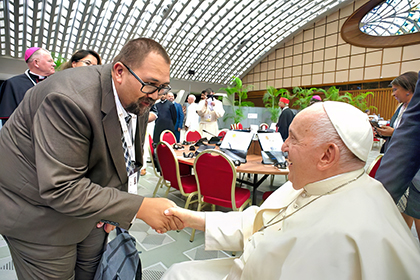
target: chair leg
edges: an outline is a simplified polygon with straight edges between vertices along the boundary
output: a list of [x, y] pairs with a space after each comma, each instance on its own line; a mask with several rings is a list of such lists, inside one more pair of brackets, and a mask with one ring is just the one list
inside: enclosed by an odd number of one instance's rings
[[169, 186], [167, 186], [167, 189], [165, 193], [165, 197], [167, 198], [169, 193], [169, 191], [171, 187]]
[[196, 230], [194, 229], [193, 228], [190, 239], [189, 241], [192, 242], [194, 241], [195, 235]]
[[275, 175], [271, 175], [270, 186], [274, 185], [273, 184]]
[[160, 177], [153, 193], [153, 197], [155, 197], [158, 189], [160, 188], [158, 187], [161, 187], [163, 182], [163, 178], [161, 177]]

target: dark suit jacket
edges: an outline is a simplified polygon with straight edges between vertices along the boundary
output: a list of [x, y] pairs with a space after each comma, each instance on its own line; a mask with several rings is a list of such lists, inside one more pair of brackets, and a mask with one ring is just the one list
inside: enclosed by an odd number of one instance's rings
[[25, 94], [28, 89], [34, 86], [33, 82], [30, 80], [26, 74], [20, 74], [9, 79], [3, 82], [0, 88], [0, 119], [5, 119], [9, 118], [18, 105], [22, 100]]
[[420, 80], [418, 80], [414, 94], [407, 108], [402, 117], [400, 126], [394, 131], [387, 150], [382, 159], [381, 164], [376, 174], [375, 178], [382, 182], [385, 188], [389, 191], [395, 202], [397, 202], [404, 193], [420, 167], [420, 146], [418, 143], [420, 136]]
[[279, 117], [278, 121], [276, 125], [278, 127], [278, 131], [281, 135], [284, 141], [288, 138], [289, 134], [289, 127], [295, 115], [291, 109], [289, 108], [284, 108], [281, 113]]
[[[141, 205], [143, 197], [127, 193], [127, 179], [121, 138], [122, 134], [117, 114], [111, 82], [111, 65], [83, 67], [61, 71], [29, 90], [20, 104], [4, 127], [0, 131], [0, 225], [0, 234], [35, 243], [57, 245], [74, 244], [83, 240], [101, 219], [118, 222], [122, 228], [127, 228]], [[141, 166], [145, 131], [148, 117], [148, 113], [138, 119], [135, 143], [136, 159]]]
[[176, 110], [176, 109], [173, 103], [168, 100], [163, 101], [165, 102], [157, 102], [156, 101], [155, 106], [158, 112], [158, 117], [155, 122], [155, 125], [153, 138], [153, 142], [156, 143], [160, 142], [160, 137], [161, 133], [165, 130], [169, 130], [173, 133], [175, 133], [175, 124], [177, 119]]

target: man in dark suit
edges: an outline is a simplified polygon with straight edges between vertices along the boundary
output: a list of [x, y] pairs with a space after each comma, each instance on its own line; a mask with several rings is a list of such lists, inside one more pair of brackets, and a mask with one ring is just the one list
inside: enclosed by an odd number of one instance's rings
[[289, 101], [287, 98], [281, 97], [278, 104], [282, 111], [280, 115], [277, 123], [276, 126], [284, 141], [288, 138], [289, 134], [289, 127], [295, 115], [294, 114], [292, 110], [288, 107]]
[[175, 133], [175, 125], [177, 118], [176, 108], [172, 102], [167, 100], [167, 94], [161, 96], [160, 101], [156, 102], [155, 105], [158, 113], [158, 117], [155, 122], [155, 125], [153, 138], [153, 142], [156, 143], [160, 142], [160, 138], [161, 134], [164, 130], [169, 130], [173, 133]]
[[55, 64], [49, 51], [38, 47], [31, 47], [26, 50], [24, 58], [28, 68], [24, 73], [13, 77], [3, 82], [0, 88], [0, 118], [4, 126], [4, 124], [22, 100], [27, 90], [54, 73], [55, 71]]
[[117, 225], [128, 230], [134, 218], [142, 219], [158, 232], [182, 228], [182, 224], [176, 220], [167, 219], [162, 212], [175, 203], [163, 198], [146, 198], [132, 193], [137, 189], [137, 171], [142, 164], [143, 146], [149, 110], [158, 96], [170, 90], [169, 81], [170, 60], [165, 50], [153, 40], [141, 38], [127, 43], [111, 64], [101, 66], [81, 67], [60, 72], [29, 90], [20, 104], [0, 132], [0, 157], [7, 160], [0, 160], [0, 231], [9, 247], [19, 279], [92, 279], [107, 240], [107, 234]]

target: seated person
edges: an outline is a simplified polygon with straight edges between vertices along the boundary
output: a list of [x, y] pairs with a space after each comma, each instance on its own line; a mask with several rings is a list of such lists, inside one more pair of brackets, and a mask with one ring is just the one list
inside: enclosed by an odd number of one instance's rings
[[173, 265], [164, 275], [162, 279], [342, 279], [417, 279], [420, 274], [420, 249], [390, 196], [381, 183], [366, 174], [364, 168], [373, 140], [372, 132], [367, 115], [349, 104], [329, 101], [315, 103], [299, 113], [292, 122], [289, 135], [282, 148], [289, 156], [289, 181], [270, 196], [261, 207], [252, 206], [241, 212], [199, 212], [178, 208], [170, 208], [165, 211], [165, 215], [174, 215], [181, 219], [186, 226], [205, 231], [205, 246], [207, 250], [244, 251], [239, 258], [233, 258], [186, 262]]

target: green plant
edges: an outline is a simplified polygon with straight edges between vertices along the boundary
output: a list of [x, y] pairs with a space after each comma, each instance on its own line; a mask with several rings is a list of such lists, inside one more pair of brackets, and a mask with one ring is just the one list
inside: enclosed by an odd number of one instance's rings
[[296, 99], [292, 106], [294, 106], [299, 108], [299, 110], [305, 109], [310, 103], [310, 101], [314, 92], [320, 92], [320, 91], [324, 92], [324, 90], [316, 88], [305, 89], [305, 88], [296, 87], [294, 88], [293, 89], [293, 94], [295, 94], [291, 97]]
[[340, 95], [339, 90], [339, 88], [334, 87], [336, 86], [332, 86], [326, 91], [322, 89], [319, 91], [321, 91], [325, 94], [325, 98], [324, 101], [336, 101], [347, 102], [347, 103], [352, 99], [352, 95], [349, 93], [348, 92], [343, 95]]
[[[373, 106], [369, 106], [368, 107], [366, 98], [370, 95], [374, 96], [374, 93], [372, 92], [367, 92], [363, 93], [359, 93], [358, 95], [354, 96], [349, 100], [349, 104], [350, 104], [358, 108], [363, 111], [364, 111], [367, 109], [373, 109], [377, 111], [378, 110], [377, 107]], [[345, 94], [349, 94], [347, 91]]]
[[[220, 90], [224, 90], [227, 94], [227, 99], [229, 103], [232, 107], [232, 113], [225, 114], [223, 120], [225, 121], [230, 118], [234, 119], [234, 123], [238, 123], [245, 118], [243, 112], [243, 107], [253, 107], [254, 103], [249, 101], [245, 101], [248, 97], [248, 91], [253, 87], [249, 85], [244, 87], [242, 81], [240, 78], [233, 76], [232, 81], [233, 86], [229, 86], [226, 88], [220, 88]], [[238, 99], [236, 101], [236, 95]]]
[[51, 55], [54, 61], [55, 65], [55, 70], [59, 70], [61, 65], [67, 61], [67, 59], [66, 59], [59, 54], [57, 54], [53, 52], [51, 52]]
[[280, 108], [278, 107], [279, 95], [281, 96], [284, 94], [288, 96], [289, 96], [289, 94], [288, 90], [284, 89], [277, 89], [271, 86], [267, 86], [267, 90], [262, 99], [266, 107], [270, 114], [270, 118], [272, 122], [276, 122], [280, 112]]

